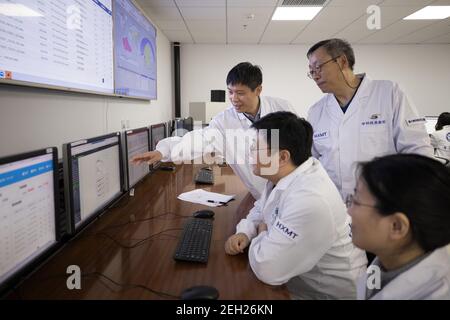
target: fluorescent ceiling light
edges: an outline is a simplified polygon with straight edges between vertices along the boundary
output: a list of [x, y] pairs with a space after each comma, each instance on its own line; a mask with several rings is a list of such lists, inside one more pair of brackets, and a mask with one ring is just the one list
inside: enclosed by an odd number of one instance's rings
[[21, 4], [16, 4], [0, 3], [0, 14], [7, 15], [5, 16], [22, 17], [41, 17], [42, 15], [26, 6]]
[[319, 12], [323, 7], [311, 6], [306, 7], [277, 7], [277, 8], [271, 20], [312, 20]]
[[437, 19], [445, 19], [449, 17], [450, 17], [450, 6], [427, 6], [406, 17], [402, 19], [405, 20], [421, 20], [430, 19], [428, 20]]

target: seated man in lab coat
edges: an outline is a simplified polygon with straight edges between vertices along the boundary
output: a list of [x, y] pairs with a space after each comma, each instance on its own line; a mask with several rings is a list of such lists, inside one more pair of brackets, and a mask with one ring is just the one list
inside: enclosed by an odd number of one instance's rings
[[361, 165], [359, 178], [354, 196], [348, 198], [349, 213], [352, 218], [352, 239], [355, 245], [376, 254], [376, 258], [358, 284], [358, 299], [388, 300], [407, 299], [421, 300], [426, 299], [450, 299], [450, 257], [445, 246], [450, 243], [450, 170], [436, 160], [416, 154], [399, 154], [382, 157]]
[[350, 234], [350, 218], [336, 188], [317, 159], [311, 157], [312, 127], [307, 121], [289, 112], [277, 112], [268, 115], [253, 124], [258, 133], [257, 143], [252, 154], [255, 158], [254, 173], [268, 180], [261, 198], [256, 202], [246, 218], [239, 222], [236, 233], [227, 240], [225, 246], [226, 253], [232, 255], [243, 253], [245, 248], [250, 245], [248, 253], [251, 268], [260, 280], [271, 285], [280, 285], [286, 283], [293, 299], [356, 299], [356, 283], [359, 276], [364, 272], [367, 261], [364, 252], [354, 247]]
[[377, 156], [399, 153], [417, 153], [433, 157], [433, 151], [425, 126], [426, 119], [419, 116], [417, 110], [405, 94], [395, 82], [383, 80], [371, 80], [366, 74], [354, 74], [355, 56], [352, 48], [348, 42], [340, 39], [328, 39], [320, 42], [311, 47], [307, 53], [310, 71], [308, 75], [326, 95], [309, 109], [308, 120], [314, 129], [312, 154], [320, 161], [345, 200], [348, 194], [352, 193], [356, 184], [355, 177], [355, 169], [358, 161], [368, 161]]
[[251, 165], [244, 160], [248, 157], [248, 144], [246, 140], [247, 132], [253, 122], [269, 113], [277, 111], [288, 111], [295, 112], [288, 101], [277, 98], [261, 96], [262, 86], [262, 73], [259, 67], [248, 62], [238, 64], [229, 71], [226, 81], [231, 107], [216, 115], [210, 122], [207, 128], [192, 131], [182, 137], [171, 137], [160, 141], [156, 146], [156, 150], [139, 155], [133, 158], [135, 165], [146, 161], [150, 164], [160, 161], [189, 161], [213, 152], [218, 156], [222, 156], [246, 186], [255, 199], [259, 198], [266, 182], [264, 179], [253, 174]]

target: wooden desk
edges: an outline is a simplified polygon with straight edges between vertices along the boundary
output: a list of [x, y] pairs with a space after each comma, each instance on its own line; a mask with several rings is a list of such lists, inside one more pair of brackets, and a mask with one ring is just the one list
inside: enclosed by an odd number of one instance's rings
[[[257, 279], [250, 268], [247, 255], [229, 256], [225, 254], [224, 245], [227, 238], [235, 232], [235, 227], [239, 220], [246, 215], [255, 201], [229, 167], [214, 167], [215, 185], [208, 187], [201, 186], [209, 191], [236, 195], [236, 200], [231, 202], [225, 207], [211, 208], [215, 213], [212, 238], [208, 264], [202, 264], [174, 261], [173, 256], [182, 228], [187, 216], [191, 216], [194, 211], [208, 207], [178, 200], [176, 195], [196, 188], [193, 177], [199, 166], [185, 165], [179, 166], [175, 172], [159, 171], [149, 176], [135, 187], [135, 197], [126, 196], [72, 240], [11, 294], [8, 298], [33, 299], [168, 299], [142, 288], [134, 287], [122, 287], [98, 275], [83, 276], [81, 282], [81, 290], [67, 290], [66, 280], [69, 276], [66, 272], [68, 265], [76, 265], [80, 267], [82, 274], [101, 273], [118, 283], [142, 285], [157, 291], [178, 296], [183, 289], [197, 285], [208, 285], [216, 287], [220, 293], [219, 299], [290, 299], [286, 287], [272, 287], [264, 284]], [[166, 213], [161, 217], [144, 221], [138, 221]], [[127, 249], [119, 245], [133, 246], [141, 241], [140, 245]], [[142, 240], [158, 233], [162, 233], [146, 241]]]

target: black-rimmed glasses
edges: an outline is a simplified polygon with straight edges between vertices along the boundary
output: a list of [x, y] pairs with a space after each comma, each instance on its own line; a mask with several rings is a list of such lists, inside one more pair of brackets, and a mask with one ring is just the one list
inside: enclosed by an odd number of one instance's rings
[[323, 66], [328, 63], [332, 61], [337, 61], [335, 60], [341, 56], [336, 56], [338, 57], [331, 58], [331, 59], [324, 62], [314, 67], [314, 69], [309, 71], [307, 74], [308, 77], [312, 79], [313, 79], [315, 75], [320, 73], [322, 69]]
[[376, 205], [372, 205], [364, 204], [354, 199], [354, 196], [350, 194], [350, 195], [347, 196], [345, 203], [347, 207], [348, 208], [349, 208], [353, 205], [358, 206], [363, 206], [377, 209], [378, 207]]

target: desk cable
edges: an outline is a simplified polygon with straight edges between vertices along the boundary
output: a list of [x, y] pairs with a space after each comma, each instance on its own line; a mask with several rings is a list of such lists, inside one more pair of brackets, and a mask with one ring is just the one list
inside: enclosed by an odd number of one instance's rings
[[120, 242], [116, 239], [110, 235], [104, 232], [100, 232], [92, 235], [92, 236], [96, 236], [98, 235], [103, 236], [111, 240], [115, 243], [122, 248], [127, 249], [132, 249], [137, 247], [148, 241], [152, 241], [152, 238], [162, 235], [178, 238], [178, 237], [173, 235], [167, 234], [163, 234], [163, 233], [171, 231], [179, 231], [184, 229], [182, 228], [174, 228], [170, 229], [167, 229], [154, 234], [142, 239], [131, 245], [126, 245]]
[[[101, 283], [111, 291], [118, 292], [111, 288], [108, 284], [100, 279], [106, 279], [117, 286], [122, 287], [126, 290], [127, 289], [139, 288], [143, 289], [152, 293], [163, 297], [168, 298], [180, 299], [182, 297], [171, 294], [154, 290], [144, 285], [136, 284], [125, 284], [119, 283], [107, 276], [99, 272], [94, 271], [94, 272], [85, 273], [81, 273], [81, 278], [90, 278], [97, 277]], [[41, 283], [50, 280], [61, 278], [67, 279], [68, 274], [58, 274], [54, 275], [40, 279], [38, 279]], [[21, 290], [24, 288], [20, 287], [14, 289], [17, 295], [19, 300], [23, 300], [25, 299]]]
[[[97, 272], [92, 272], [90, 273], [82, 274], [82, 277], [88, 278], [94, 276], [96, 276], [101, 279], [103, 278], [109, 281], [117, 286], [121, 287], [126, 290], [127, 289], [131, 289], [138, 288], [143, 289], [159, 296], [160, 296], [168, 298], [180, 299], [182, 297], [171, 294], [154, 290], [144, 285], [136, 284], [125, 284], [119, 283], [105, 275], [101, 273]], [[117, 292], [104, 282], [102, 280], [98, 280], [110, 290], [114, 292]]]
[[169, 215], [173, 215], [178, 217], [181, 218], [188, 218], [193, 216], [191, 215], [182, 215], [172, 212], [168, 212], [161, 214], [143, 219], [135, 220], [135, 218], [131, 218], [135, 216], [134, 215], [130, 216], [130, 220], [124, 223], [116, 225], [106, 227], [106, 228], [101, 229], [100, 233], [107, 230], [117, 228], [128, 225], [128, 224], [146, 222], [144, 221], [148, 221], [159, 218], [163, 216]]

